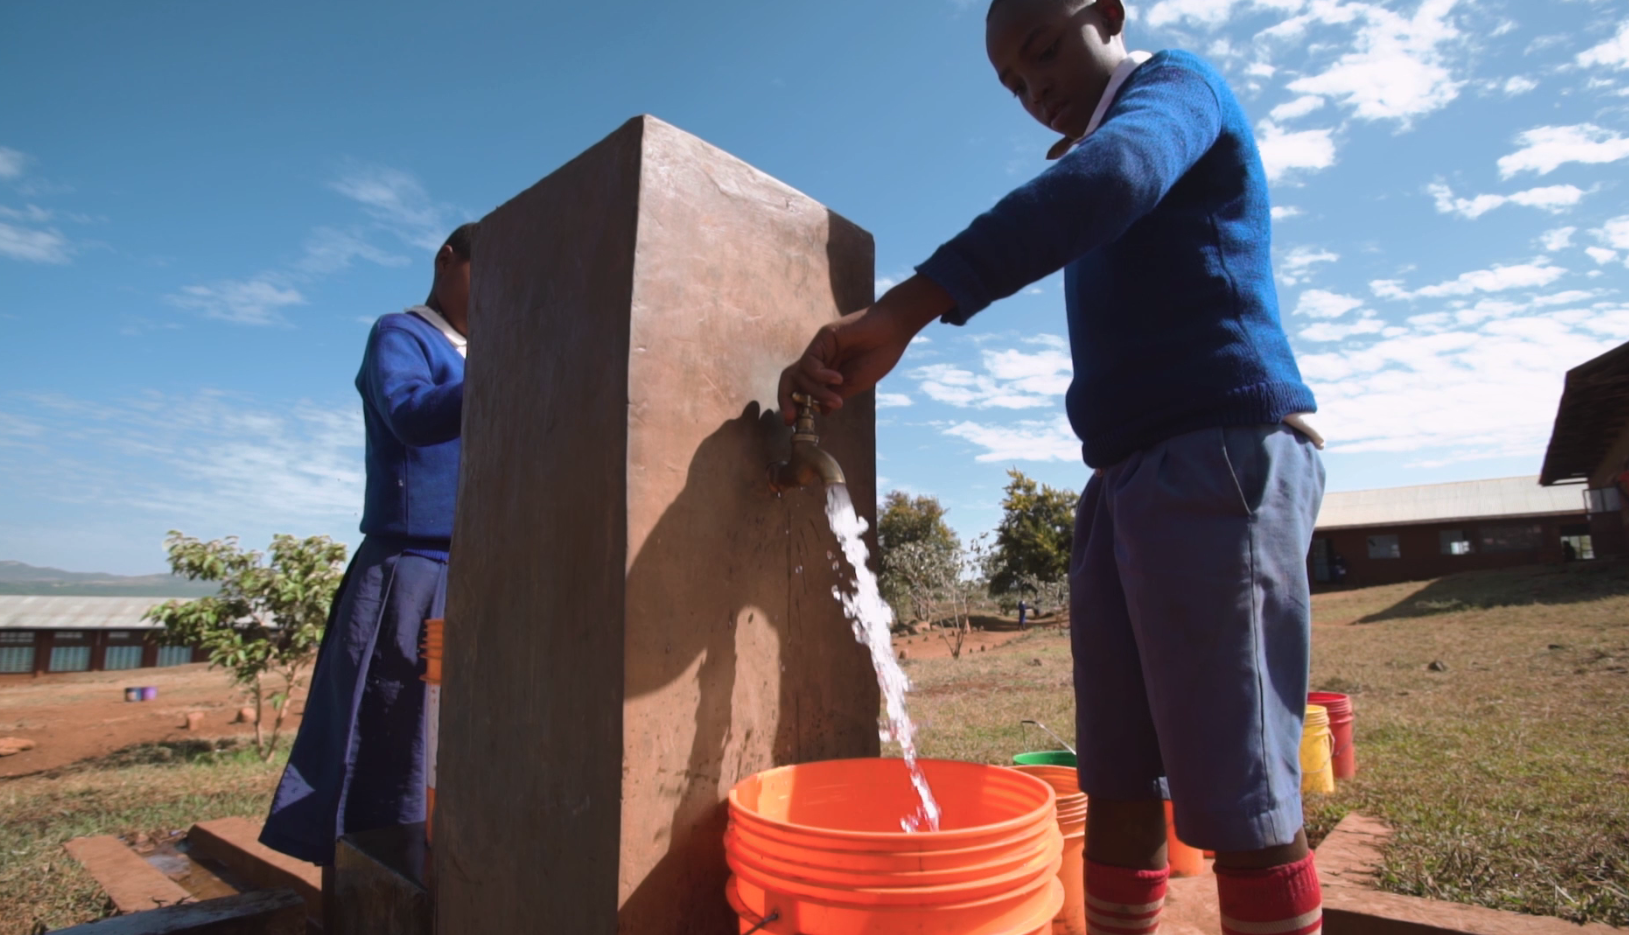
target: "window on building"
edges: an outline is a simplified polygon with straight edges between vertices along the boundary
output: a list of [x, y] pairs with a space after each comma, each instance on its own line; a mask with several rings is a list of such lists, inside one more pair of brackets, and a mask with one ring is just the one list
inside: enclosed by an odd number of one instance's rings
[[52, 672], [76, 672], [89, 670], [91, 653], [90, 633], [83, 631], [56, 631], [53, 635], [53, 641], [48, 668]]
[[35, 653], [35, 635], [33, 631], [0, 630], [0, 674], [31, 673], [33, 669]]
[[1622, 498], [1618, 489], [1614, 487], [1591, 489], [1584, 491], [1586, 510], [1589, 514], [1619, 512], [1622, 508]]
[[1542, 526], [1535, 524], [1510, 524], [1484, 527], [1480, 531], [1480, 543], [1481, 551], [1489, 553], [1503, 553], [1537, 551], [1541, 546], [1543, 535]]
[[1368, 557], [1372, 559], [1400, 559], [1401, 555], [1399, 537], [1395, 534], [1367, 536], [1367, 545]]
[[1580, 534], [1568, 535], [1564, 534], [1561, 538], [1563, 551], [1567, 560], [1592, 560], [1596, 557], [1593, 548], [1592, 537], [1587, 534]]
[[157, 666], [168, 667], [188, 664], [192, 662], [193, 650], [188, 646], [162, 646], [158, 647]]
[[105, 648], [103, 668], [107, 670], [120, 670], [140, 668], [142, 664], [142, 656], [143, 648], [139, 645], [111, 645]]
[[1467, 555], [1473, 552], [1472, 542], [1468, 534], [1462, 530], [1443, 530], [1439, 534], [1442, 555]]
[[1331, 565], [1332, 548], [1329, 539], [1313, 539], [1311, 552], [1313, 580], [1318, 583], [1327, 583], [1333, 580]]

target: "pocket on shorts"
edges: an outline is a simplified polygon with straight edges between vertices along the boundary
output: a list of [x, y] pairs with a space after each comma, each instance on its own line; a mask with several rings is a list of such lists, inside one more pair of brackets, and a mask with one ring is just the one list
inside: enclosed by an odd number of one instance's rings
[[1267, 435], [1279, 431], [1279, 426], [1227, 426], [1220, 430], [1223, 456], [1245, 515], [1254, 516], [1260, 508], [1265, 497], [1271, 458], [1266, 446]]

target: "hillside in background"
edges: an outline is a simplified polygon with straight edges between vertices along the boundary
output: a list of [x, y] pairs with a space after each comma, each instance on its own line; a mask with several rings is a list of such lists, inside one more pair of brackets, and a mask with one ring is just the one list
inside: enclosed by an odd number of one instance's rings
[[53, 568], [33, 566], [18, 561], [0, 560], [0, 594], [15, 595], [162, 597], [195, 597], [214, 594], [218, 587], [213, 582], [197, 582], [167, 574], [124, 576], [92, 572], [74, 572]]

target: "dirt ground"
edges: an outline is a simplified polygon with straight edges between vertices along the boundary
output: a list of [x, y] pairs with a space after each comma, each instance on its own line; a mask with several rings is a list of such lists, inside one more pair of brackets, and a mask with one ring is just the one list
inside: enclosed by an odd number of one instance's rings
[[[253, 725], [233, 723], [239, 708], [249, 703], [225, 673], [198, 663], [175, 667], [50, 675], [0, 681], [0, 737], [17, 737], [35, 741], [36, 748], [0, 759], [0, 778], [20, 777], [56, 770], [79, 761], [100, 757], [134, 744], [168, 740], [252, 736]], [[130, 686], [156, 686], [158, 698], [145, 702], [125, 702], [124, 689]], [[283, 728], [290, 737], [298, 725], [304, 697], [300, 693]], [[205, 715], [198, 731], [187, 731], [184, 717], [192, 711]]]
[[[1018, 631], [1015, 619], [1008, 621], [1011, 629], [972, 629], [962, 645], [962, 655], [969, 655], [1001, 650], [1014, 640], [1029, 633], [1054, 630], [1064, 627], [1067, 621], [1063, 618], [1047, 618], [1033, 625], [1026, 631]], [[895, 653], [905, 652], [905, 661], [951, 658], [954, 631], [924, 629], [916, 635], [897, 635], [893, 641]]]

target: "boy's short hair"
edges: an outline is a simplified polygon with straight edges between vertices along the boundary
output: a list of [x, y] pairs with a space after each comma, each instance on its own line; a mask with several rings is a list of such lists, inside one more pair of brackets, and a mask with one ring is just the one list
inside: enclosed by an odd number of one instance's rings
[[[1096, 0], [1052, 0], [1052, 2], [1066, 6], [1071, 13], [1081, 8], [1093, 5]], [[986, 17], [987, 23], [997, 9], [1008, 0], [991, 0]]]
[[450, 248], [459, 259], [467, 261], [471, 259], [473, 239], [478, 228], [478, 222], [471, 222], [462, 225], [455, 229], [444, 242], [443, 246]]

